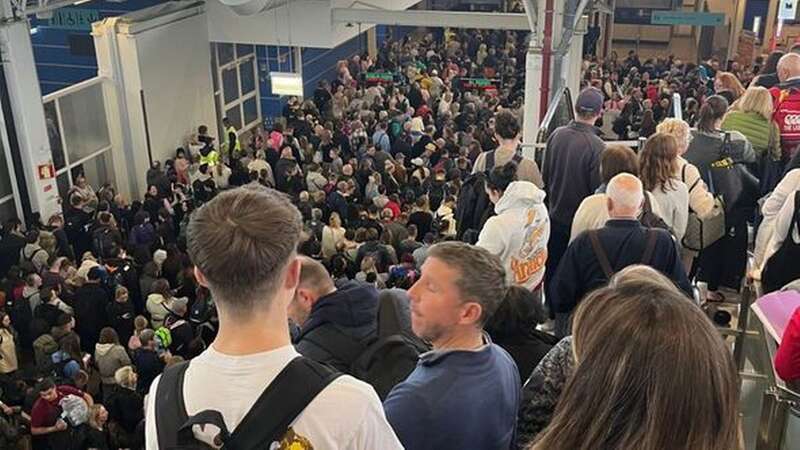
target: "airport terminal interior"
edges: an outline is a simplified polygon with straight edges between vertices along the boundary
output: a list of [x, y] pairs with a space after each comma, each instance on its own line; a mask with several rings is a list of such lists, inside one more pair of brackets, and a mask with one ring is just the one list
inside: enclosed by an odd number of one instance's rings
[[800, 450], [800, 5], [798, 0], [0, 0], [0, 450], [277, 449]]

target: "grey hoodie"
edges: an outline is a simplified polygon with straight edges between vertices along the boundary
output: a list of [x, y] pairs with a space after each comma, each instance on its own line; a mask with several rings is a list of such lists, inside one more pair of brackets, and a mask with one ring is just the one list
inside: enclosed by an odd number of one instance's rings
[[101, 376], [101, 380], [103, 384], [116, 384], [114, 376], [117, 370], [125, 366], [131, 365], [131, 361], [124, 347], [118, 344], [96, 344], [95, 359], [97, 365]]

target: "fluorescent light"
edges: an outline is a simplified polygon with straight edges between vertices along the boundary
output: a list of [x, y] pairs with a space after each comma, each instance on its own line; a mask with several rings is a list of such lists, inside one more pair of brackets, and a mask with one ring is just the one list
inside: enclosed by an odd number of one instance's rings
[[74, 3], [75, 6], [84, 4], [89, 2], [92, 0], [80, 0]]
[[754, 19], [753, 25], [753, 29], [752, 31], [757, 35], [759, 34], [760, 30], [761, 23], [762, 17], [760, 16], [755, 16]]
[[271, 83], [272, 89], [272, 93], [278, 95], [301, 96], [303, 95], [303, 82], [301, 74], [286, 72], [270, 72]]
[[32, 27], [30, 30], [30, 35], [34, 35], [38, 33], [38, 27]]

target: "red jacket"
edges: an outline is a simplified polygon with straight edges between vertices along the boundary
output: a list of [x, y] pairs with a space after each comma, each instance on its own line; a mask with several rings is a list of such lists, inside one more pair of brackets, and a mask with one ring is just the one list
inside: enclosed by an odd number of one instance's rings
[[792, 382], [800, 379], [800, 307], [794, 313], [784, 332], [778, 351], [775, 358], [775, 367], [779, 376], [786, 381]]

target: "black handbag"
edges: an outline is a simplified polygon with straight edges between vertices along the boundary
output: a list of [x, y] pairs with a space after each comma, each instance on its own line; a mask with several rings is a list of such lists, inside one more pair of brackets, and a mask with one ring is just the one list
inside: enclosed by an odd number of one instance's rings
[[747, 168], [743, 163], [734, 161], [730, 153], [731, 143], [730, 133], [725, 133], [724, 140], [719, 159], [710, 165], [708, 177], [711, 192], [722, 197], [724, 202], [726, 215], [731, 216], [734, 210], [754, 206], [758, 199], [760, 190], [759, 181]]

